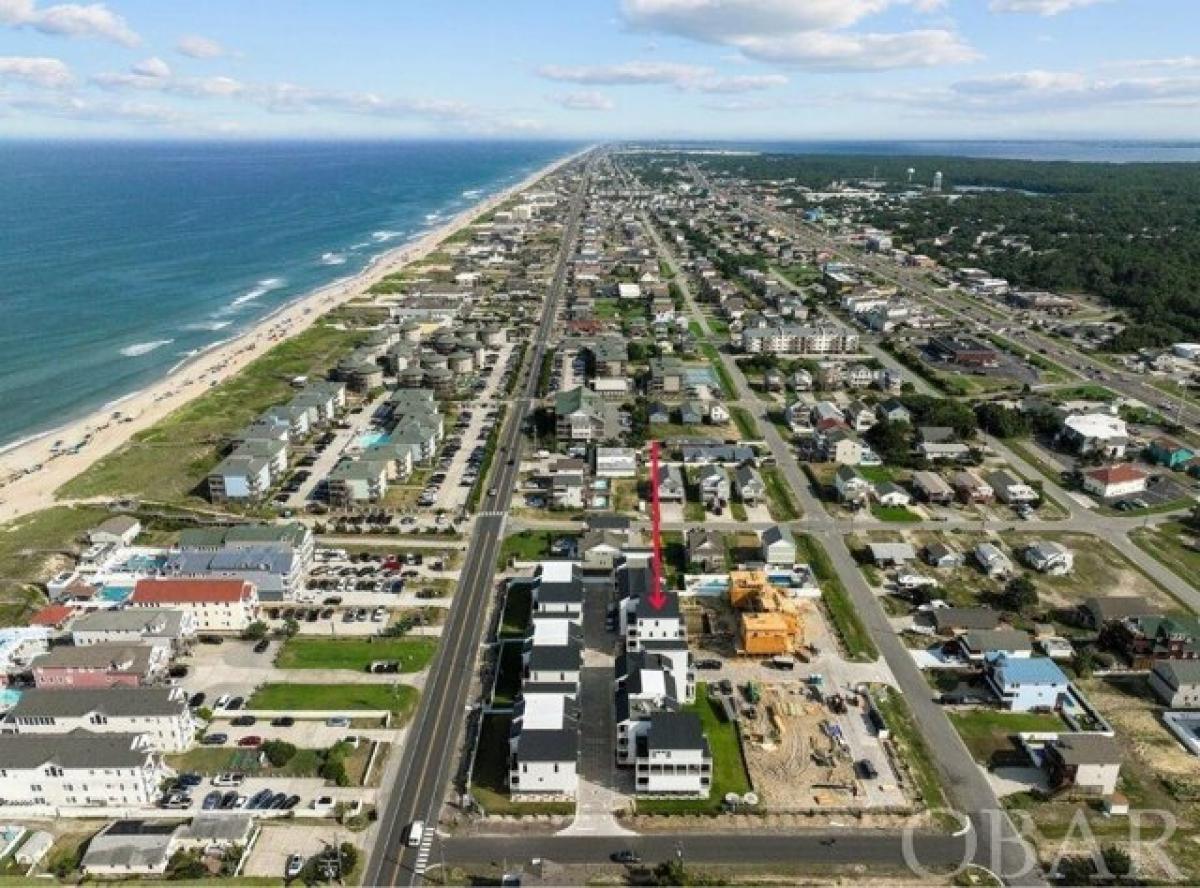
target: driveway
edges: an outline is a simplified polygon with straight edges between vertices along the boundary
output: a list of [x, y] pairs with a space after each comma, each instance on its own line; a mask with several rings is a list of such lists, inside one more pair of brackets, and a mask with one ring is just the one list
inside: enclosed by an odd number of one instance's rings
[[317, 855], [328, 848], [346, 842], [360, 846], [362, 834], [352, 833], [333, 824], [295, 824], [267, 823], [262, 826], [261, 832], [245, 864], [244, 873], [247, 877], [272, 878], [282, 881], [287, 859], [292, 853], [300, 854], [307, 858]]

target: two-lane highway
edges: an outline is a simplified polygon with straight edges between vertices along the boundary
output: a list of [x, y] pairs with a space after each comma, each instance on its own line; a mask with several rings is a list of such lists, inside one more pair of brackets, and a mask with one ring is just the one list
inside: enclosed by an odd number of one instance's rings
[[571, 252], [576, 241], [595, 155], [586, 158], [580, 184], [570, 204], [557, 261], [521, 387], [498, 442], [490, 488], [483, 496], [456, 595], [443, 630], [441, 643], [405, 745], [397, 784], [380, 816], [380, 826], [364, 877], [364, 885], [420, 884], [424, 861], [420, 848], [409, 848], [405, 842], [410, 823], [425, 820], [428, 830], [436, 827], [446, 785], [459, 752], [462, 725], [470, 705], [469, 696], [485, 622], [492, 597], [493, 578], [506, 515], [519, 470], [522, 429], [537, 395], [539, 371], [565, 286]]

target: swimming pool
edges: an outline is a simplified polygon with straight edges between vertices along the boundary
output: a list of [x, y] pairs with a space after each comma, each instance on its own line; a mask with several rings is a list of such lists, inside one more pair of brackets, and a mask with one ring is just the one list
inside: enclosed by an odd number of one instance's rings
[[689, 387], [706, 386], [710, 388], [714, 388], [718, 387], [718, 381], [715, 373], [711, 367], [693, 367], [684, 369], [683, 374], [685, 385]]
[[361, 434], [357, 437], [356, 442], [358, 447], [365, 450], [378, 445], [390, 442], [390, 434], [385, 432], [370, 432]]
[[129, 557], [119, 569], [124, 572], [139, 573], [157, 572], [167, 561], [166, 556], [156, 555], [136, 554]]
[[22, 691], [12, 688], [0, 688], [0, 712], [5, 712], [14, 707], [19, 701], [22, 695]]
[[123, 603], [129, 598], [133, 591], [132, 587], [114, 586], [104, 586], [97, 595], [102, 600], [110, 602]]

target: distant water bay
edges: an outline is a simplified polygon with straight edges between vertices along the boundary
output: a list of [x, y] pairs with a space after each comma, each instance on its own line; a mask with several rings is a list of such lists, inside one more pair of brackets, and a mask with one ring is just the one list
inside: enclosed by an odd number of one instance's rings
[[0, 447], [71, 419], [155, 381], [191, 353], [232, 336], [287, 301], [364, 268], [373, 257], [419, 235], [490, 194], [509, 186], [573, 148], [560, 142], [417, 142], [393, 143], [60, 143], [0, 142]]

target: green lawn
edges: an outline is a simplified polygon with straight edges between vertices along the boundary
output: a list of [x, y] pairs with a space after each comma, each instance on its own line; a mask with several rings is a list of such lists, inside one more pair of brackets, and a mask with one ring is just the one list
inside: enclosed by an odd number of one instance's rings
[[774, 466], [768, 466], [762, 468], [760, 473], [765, 485], [772, 517], [775, 521], [789, 521], [796, 520], [801, 517], [801, 511], [786, 481], [778, 467]]
[[363, 684], [296, 684], [268, 683], [259, 687], [246, 704], [246, 709], [270, 711], [334, 711], [367, 710], [392, 711], [396, 725], [403, 724], [411, 715], [418, 698], [417, 690], [407, 685]]
[[1172, 521], [1149, 527], [1137, 528], [1130, 532], [1130, 537], [1138, 546], [1157, 559], [1178, 575], [1185, 577], [1200, 576], [1200, 551], [1193, 542], [1198, 534], [1179, 522]]
[[730, 509], [731, 517], [737, 521], [748, 521], [748, 516], [746, 506], [740, 501], [734, 501], [730, 502]]
[[851, 659], [874, 661], [880, 655], [855, 609], [822, 544], [811, 536], [804, 534], [797, 537], [801, 557], [806, 557], [822, 588], [822, 598], [832, 623]]
[[941, 782], [931, 753], [902, 695], [895, 688], [887, 687], [873, 695], [879, 710], [891, 732], [893, 743], [897, 746], [901, 759], [910, 770], [921, 799], [928, 809], [944, 809], [946, 804]]
[[683, 511], [685, 521], [692, 523], [703, 523], [705, 519], [705, 508], [703, 503], [696, 499], [690, 499], [685, 502]]
[[702, 352], [709, 361], [718, 378], [725, 398], [731, 400], [737, 397], [736, 388], [724, 362], [716, 348], [711, 343], [703, 342], [699, 345]]
[[310, 749], [298, 749], [294, 757], [280, 768], [273, 768], [256, 749], [245, 749], [234, 747], [213, 747], [201, 746], [182, 754], [165, 756], [167, 763], [180, 772], [193, 772], [206, 775], [235, 771], [261, 776], [292, 777], [316, 777], [321, 764], [322, 750]]
[[1014, 748], [1013, 735], [1022, 732], [1045, 732], [1066, 730], [1066, 723], [1057, 715], [1049, 713], [1015, 712], [981, 709], [949, 713], [949, 717], [973, 755], [979, 763], [987, 764], [995, 754]]
[[511, 707], [520, 691], [523, 665], [523, 644], [519, 641], [513, 641], [502, 645], [499, 661], [499, 669], [492, 701], [494, 707]]
[[510, 585], [506, 593], [505, 605], [500, 624], [500, 636], [506, 638], [522, 638], [528, 633], [532, 603], [532, 594], [530, 585], [525, 580]]
[[286, 640], [277, 657], [276, 666], [286, 669], [341, 669], [364, 671], [373, 660], [397, 660], [402, 672], [416, 672], [427, 666], [437, 646], [437, 639], [426, 637], [343, 639], [312, 638], [297, 636]]
[[892, 470], [886, 466], [857, 466], [857, 470], [861, 476], [874, 484], [880, 484], [886, 482], [891, 482], [895, 480]]
[[498, 569], [505, 569], [513, 558], [519, 561], [535, 561], [551, 557], [551, 544], [556, 539], [575, 536], [571, 533], [549, 530], [524, 530], [504, 538], [498, 557]]
[[715, 814], [720, 812], [725, 795], [731, 792], [742, 795], [753, 790], [745, 764], [736, 725], [724, 720], [724, 714], [720, 707], [708, 697], [706, 683], [698, 682], [696, 690], [696, 701], [684, 708], [699, 715], [713, 758], [713, 778], [708, 799], [683, 799], [641, 800], [636, 803], [638, 812], [649, 814], [676, 814], [680, 813]]
[[728, 410], [743, 439], [758, 440], [761, 436], [760, 431], [756, 420], [745, 408], [738, 406], [733, 406]]
[[229, 437], [269, 407], [286, 402], [296, 393], [291, 381], [299, 375], [320, 376], [364, 338], [362, 332], [318, 324], [262, 355], [230, 380], [210, 390], [158, 422], [60, 488], [56, 494], [62, 497], [132, 496], [152, 501], [179, 502], [196, 497], [209, 470], [218, 462]]
[[871, 507], [872, 515], [882, 521], [901, 523], [921, 521], [921, 517], [904, 506], [885, 506], [874, 502]]
[[472, 775], [471, 794], [486, 813], [493, 815], [536, 814], [569, 814], [574, 812], [574, 804], [569, 802], [540, 802], [520, 803], [511, 801], [507, 784], [509, 745], [510, 715], [504, 714], [490, 714], [483, 717]]

